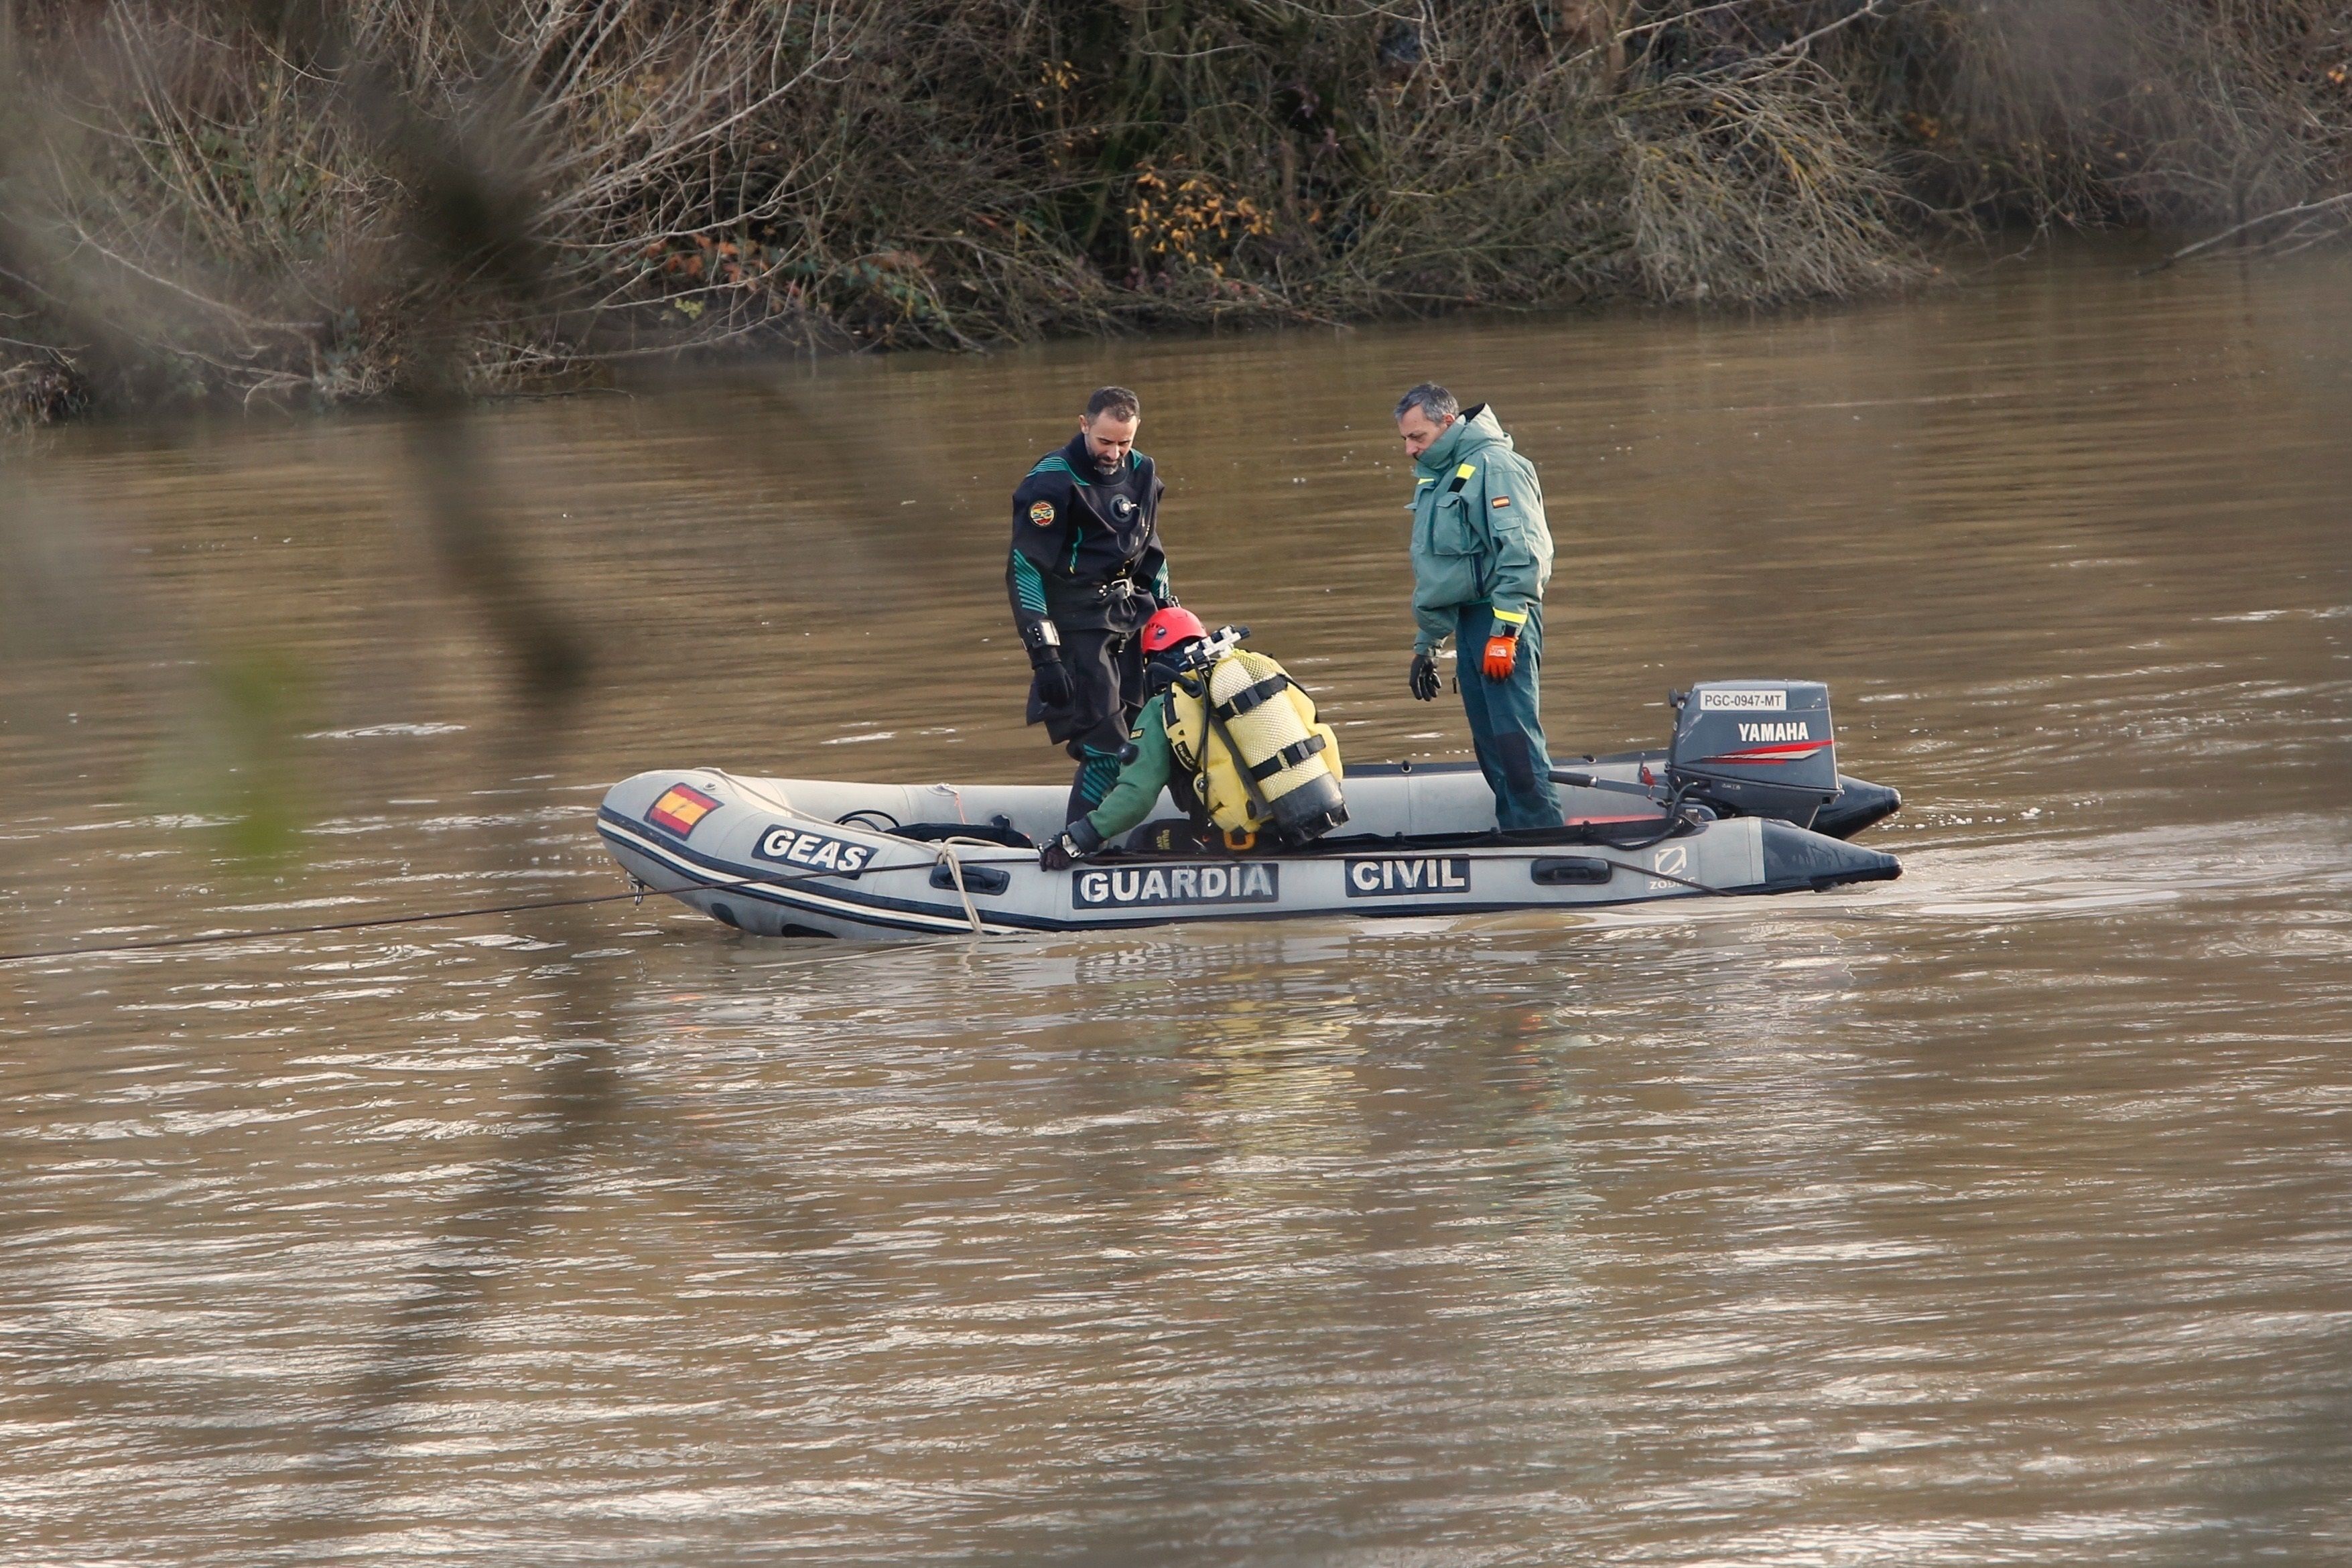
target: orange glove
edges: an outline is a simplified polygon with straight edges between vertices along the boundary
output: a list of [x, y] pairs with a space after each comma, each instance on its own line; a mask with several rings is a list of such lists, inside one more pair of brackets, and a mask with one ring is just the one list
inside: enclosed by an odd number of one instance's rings
[[1517, 640], [1516, 637], [1496, 635], [1489, 637], [1485, 649], [1482, 668], [1486, 679], [1498, 682], [1509, 679], [1515, 671]]

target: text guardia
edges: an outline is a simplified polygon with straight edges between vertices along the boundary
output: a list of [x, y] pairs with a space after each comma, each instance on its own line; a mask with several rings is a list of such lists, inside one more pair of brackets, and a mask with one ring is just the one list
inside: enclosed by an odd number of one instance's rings
[[1074, 879], [1074, 903], [1080, 909], [1156, 907], [1184, 905], [1270, 903], [1278, 900], [1279, 866], [1258, 863], [1165, 867], [1132, 869], [1087, 869]]

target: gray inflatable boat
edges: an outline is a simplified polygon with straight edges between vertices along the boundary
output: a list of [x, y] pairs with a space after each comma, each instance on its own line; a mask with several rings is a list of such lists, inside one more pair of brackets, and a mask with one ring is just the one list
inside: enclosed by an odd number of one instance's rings
[[740, 931], [764, 936], [875, 937], [1118, 929], [1186, 921], [1318, 916], [1388, 917], [1601, 907], [1668, 899], [1816, 890], [1899, 876], [1896, 858], [1845, 841], [1901, 805], [1895, 790], [1838, 773], [1826, 689], [1815, 682], [1706, 682], [1675, 697], [1676, 730], [1669, 750], [1583, 758], [1555, 772], [1566, 820], [1558, 830], [1499, 832], [1486, 781], [1470, 763], [1380, 763], [1346, 772], [1347, 826], [1311, 845], [1237, 854], [1110, 849], [1064, 872], [1041, 869], [1034, 847], [1060, 831], [1066, 785], [872, 784], [744, 777], [716, 768], [658, 769], [614, 784], [599, 809], [599, 833], [629, 876]]

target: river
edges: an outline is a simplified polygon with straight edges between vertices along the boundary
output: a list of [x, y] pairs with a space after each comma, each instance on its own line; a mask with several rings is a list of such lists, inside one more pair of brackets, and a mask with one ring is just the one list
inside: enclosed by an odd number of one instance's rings
[[[673, 906], [614, 906], [0, 967], [0, 1561], [15, 1563], [696, 1563], [1935, 1564], [2347, 1561], [2352, 1531], [2352, 276], [2338, 258], [2140, 274], [2095, 247], [1983, 264], [1911, 300], [1817, 315], [1507, 319], [854, 362], [485, 409], [447, 428], [389, 416], [61, 431], [9, 456], [0, 609], [0, 943], [16, 950], [614, 891], [592, 811], [605, 783], [665, 763], [839, 778], [1057, 780], [1068, 766], [1018, 720], [1024, 673], [1002, 590], [1008, 489], [1099, 381], [1140, 390], [1179, 589], [1211, 620], [1239, 620], [1314, 688], [1353, 758], [1466, 755], [1459, 708], [1406, 700], [1405, 472], [1386, 410], [1424, 375], [1492, 404], [1542, 471], [1559, 547], [1545, 677], [1556, 753], [1664, 742], [1669, 685], [1758, 674], [1829, 681], [1847, 770], [1901, 787], [1906, 809], [1864, 839], [1904, 856], [1902, 881], [1843, 893], [1590, 917], [1224, 925], [1075, 940], [860, 945], [750, 941]], [[594, 662], [575, 701], [531, 700], [433, 542], [430, 508], [457, 489]]]

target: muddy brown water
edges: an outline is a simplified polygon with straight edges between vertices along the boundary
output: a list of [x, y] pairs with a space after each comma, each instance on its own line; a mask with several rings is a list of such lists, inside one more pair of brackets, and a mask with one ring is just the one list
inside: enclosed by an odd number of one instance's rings
[[[1509, 320], [866, 363], [484, 411], [453, 437], [386, 418], [53, 436], [7, 465], [0, 946], [155, 936], [614, 889], [590, 817], [604, 783], [659, 764], [918, 781], [1067, 775], [1017, 714], [1023, 677], [1001, 586], [1007, 489], [1098, 380], [1141, 389], [1180, 589], [1211, 618], [1239, 620], [1318, 690], [1352, 757], [1462, 755], [1459, 709], [1405, 700], [1404, 471], [1384, 416], [1401, 385], [1432, 374], [1495, 405], [1542, 470], [1557, 537], [1546, 711], [1559, 752], [1660, 740], [1671, 682], [1790, 673], [1832, 683], [1847, 769], [1902, 787], [1902, 882], [1846, 894], [1600, 916], [1219, 926], [1099, 938], [864, 947], [748, 941], [673, 907], [609, 908], [0, 968], [0, 1561], [28, 1563], [1129, 1563], [1851, 1564], [2352, 1561], [2352, 274], [2331, 259], [2141, 276], [2098, 251], [1991, 268], [1909, 303], [1775, 320]], [[495, 638], [432, 559], [415, 459], [460, 481], [476, 452], [487, 511], [595, 652], [587, 694], [555, 713], [517, 698]], [[293, 862], [262, 872], [225, 859], [223, 817], [257, 792], [304, 823]], [[291, 672], [290, 706], [240, 704], [221, 668]]]

